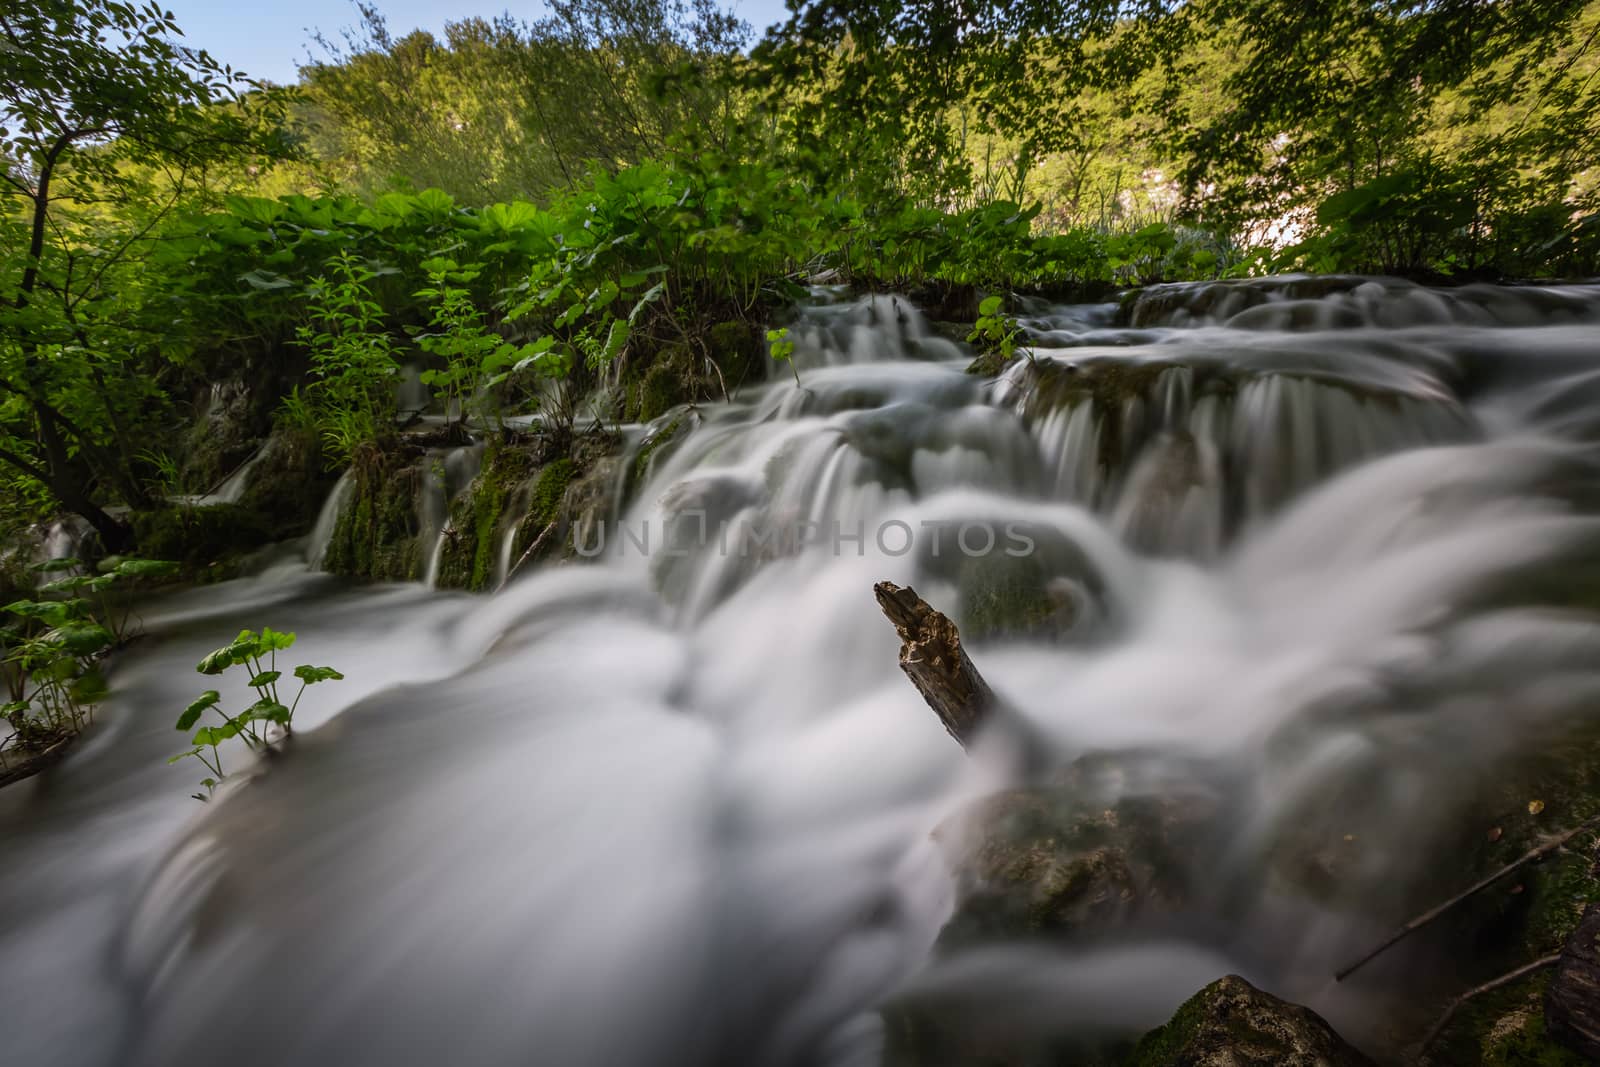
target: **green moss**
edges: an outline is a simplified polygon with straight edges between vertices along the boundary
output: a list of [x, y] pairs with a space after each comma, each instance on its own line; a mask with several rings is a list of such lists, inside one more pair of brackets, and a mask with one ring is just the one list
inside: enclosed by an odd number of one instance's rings
[[552, 524], [560, 518], [562, 501], [569, 485], [577, 474], [575, 462], [569, 458], [562, 458], [549, 464], [541, 471], [534, 489], [529, 515], [542, 525]]
[[1208, 986], [1183, 1003], [1168, 1022], [1145, 1035], [1138, 1043], [1124, 1067], [1160, 1067], [1180, 1062], [1178, 1058], [1184, 1049], [1195, 1040], [1210, 1011], [1212, 987]]
[[989, 351], [978, 355], [967, 367], [965, 373], [976, 376], [987, 377], [998, 377], [1009, 362], [997, 351]]
[[140, 553], [149, 558], [175, 560], [192, 569], [217, 567], [229, 572], [240, 556], [272, 541], [273, 532], [259, 513], [235, 504], [218, 504], [198, 507], [178, 507], [135, 513], [132, 518], [135, 541]]
[[424, 565], [415, 504], [424, 477], [419, 450], [402, 446], [365, 455], [357, 463], [351, 501], [337, 521], [324, 564], [329, 571], [353, 577], [401, 581], [419, 579]]
[[1232, 974], [1216, 980], [1183, 1004], [1168, 1023], [1143, 1037], [1125, 1063], [1125, 1067], [1220, 1067], [1224, 1065], [1259, 1067], [1288, 1063], [1325, 1065], [1329, 1067], [1370, 1067], [1370, 1060], [1348, 1044], [1320, 1017], [1306, 1008], [1282, 1000], [1256, 988]]
[[1032, 557], [1018, 558], [994, 554], [966, 558], [959, 575], [960, 603], [957, 622], [962, 634], [973, 641], [1002, 636], [1055, 635], [1070, 627], [1071, 621], [1063, 607], [1051, 598], [1047, 589], [1047, 578], [1038, 560]]
[[741, 320], [730, 320], [714, 324], [707, 332], [706, 337], [711, 356], [721, 370], [729, 389], [735, 388], [746, 379], [760, 375], [762, 349], [761, 335], [754, 326]]
[[1425, 1062], [1440, 1067], [1447, 1064], [1453, 1067], [1578, 1067], [1591, 1061], [1556, 1043], [1546, 1032], [1542, 1001], [1551, 975], [1546, 971], [1512, 985], [1466, 1001], [1431, 1048]]
[[655, 363], [645, 374], [640, 386], [638, 409], [638, 419], [643, 422], [651, 421], [678, 405], [690, 400], [690, 384], [676, 359]]
[[544, 450], [543, 441], [513, 442], [494, 440], [486, 447], [480, 472], [468, 488], [453, 502], [445, 546], [441, 554], [438, 581], [441, 587], [480, 591], [488, 589], [495, 578], [502, 528], [515, 508], [527, 499], [525, 487]]
[[274, 540], [285, 540], [310, 533], [322, 504], [337, 479], [337, 473], [325, 468], [323, 452], [313, 434], [282, 434], [267, 446], [267, 452], [251, 471], [239, 504], [260, 514], [269, 526]]

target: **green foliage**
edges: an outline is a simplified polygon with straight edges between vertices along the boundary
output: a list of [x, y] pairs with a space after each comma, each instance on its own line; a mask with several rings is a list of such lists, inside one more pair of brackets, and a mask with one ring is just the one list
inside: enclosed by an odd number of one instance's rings
[[1021, 331], [1016, 321], [1004, 312], [1004, 297], [993, 294], [979, 303], [979, 316], [967, 340], [979, 347], [980, 356], [990, 355], [1002, 362], [1009, 361], [1014, 354]]
[[1594, 212], [1597, 191], [1591, 168], [1600, 86], [1594, 77], [1600, 10], [1591, 0], [1474, 0], [1445, 4], [1284, 5], [1268, 0], [1219, 0], [1194, 10], [1195, 33], [1243, 53], [1217, 86], [1230, 105], [1199, 120], [1184, 107], [1169, 112], [1169, 133], [1184, 159], [1183, 176], [1192, 212], [1232, 230], [1302, 229], [1302, 239], [1271, 267], [1419, 273], [1584, 271], [1596, 265], [1592, 243], [1587, 260], [1575, 255], [1580, 221]]
[[32, 569], [41, 575], [60, 573], [65, 575], [38, 586], [32, 598], [14, 601], [0, 610], [9, 618], [0, 631], [0, 673], [9, 694], [3, 711], [13, 731], [0, 746], [0, 767], [6, 766], [9, 756], [30, 756], [75, 735], [92, 721], [94, 705], [105, 697], [107, 687], [98, 663], [106, 653], [130, 639], [129, 613], [113, 598], [117, 588], [141, 580], [169, 577], [177, 572], [177, 564], [147, 559], [107, 558], [96, 573], [66, 573], [83, 569], [78, 559], [51, 560]]
[[789, 330], [785, 327], [766, 331], [766, 339], [768, 343], [770, 356], [775, 361], [787, 364], [793, 374], [797, 387], [801, 384], [798, 371], [793, 362], [795, 343], [789, 337]]
[[[281, 699], [278, 684], [284, 675], [276, 667], [277, 653], [293, 646], [296, 635], [264, 628], [258, 633], [244, 629], [233, 641], [205, 656], [196, 667], [199, 673], [216, 677], [237, 666], [246, 667], [249, 677], [245, 684], [255, 700], [234, 715], [225, 710], [219, 690], [207, 690], [181, 712], [175, 727], [181, 732], [195, 731], [189, 741], [193, 747], [168, 759], [171, 764], [190, 757], [198, 759], [212, 774], [200, 782], [206, 793], [192, 794], [197, 799], [206, 801], [225, 776], [220, 749], [225, 742], [237, 738], [251, 749], [263, 749], [292, 734], [294, 714], [307, 687], [328, 680], [343, 680], [344, 675], [332, 667], [302, 664], [293, 668], [293, 677], [302, 683], [288, 704]], [[209, 711], [221, 720], [220, 725], [196, 726]]]
[[128, 529], [101, 505], [103, 492], [139, 507], [148, 501], [135, 447], [164, 405], [157, 379], [182, 351], [160, 332], [164, 316], [151, 314], [145, 298], [160, 281], [145, 274], [167, 220], [205, 191], [212, 168], [285, 153], [278, 100], [204, 53], [177, 44], [178, 26], [161, 7], [109, 0], [48, 0], [6, 7], [0, 14], [0, 40], [6, 59], [0, 67], [0, 219], [0, 462], [91, 522], [111, 550], [125, 547]]
[[312, 282], [309, 297], [309, 320], [297, 330], [297, 338], [309, 353], [313, 382], [307, 391], [326, 450], [331, 457], [348, 462], [358, 447], [376, 439], [393, 421], [392, 389], [399, 369], [394, 342], [385, 328], [383, 310], [372, 295], [371, 284], [379, 273], [343, 250], [327, 263], [327, 272]]
[[362, 23], [337, 42], [318, 36], [322, 58], [303, 69], [304, 111], [319, 153], [364, 194], [434, 186], [479, 204], [527, 196], [542, 199], [582, 179], [586, 161], [599, 159], [621, 167], [663, 154], [674, 137], [686, 131], [716, 132], [736, 105], [735, 88], [716, 75], [738, 62], [749, 28], [711, 3], [667, 0], [554, 0], [537, 21], [525, 22], [508, 15], [447, 21], [441, 38], [420, 30], [397, 38], [373, 4], [357, 4]]

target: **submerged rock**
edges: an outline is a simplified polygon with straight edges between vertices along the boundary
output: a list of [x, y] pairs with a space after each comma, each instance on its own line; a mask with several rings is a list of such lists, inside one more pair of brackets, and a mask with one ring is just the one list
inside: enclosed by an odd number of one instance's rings
[[946, 850], [956, 887], [956, 908], [939, 939], [941, 950], [979, 942], [1039, 936], [1078, 940], [1091, 939], [1144, 918], [1168, 914], [1180, 907], [1189, 894], [1188, 871], [1201, 846], [1213, 806], [1196, 797], [1129, 795], [1102, 806], [1080, 785], [1017, 789], [987, 797], [940, 827], [934, 834]]
[[1325, 1020], [1307, 1008], [1290, 1003], [1257, 989], [1239, 976], [1229, 975], [1212, 983], [1184, 1004], [1167, 1024], [1144, 1037], [1127, 1063], [1127, 1067], [1367, 1067], [1372, 1061], [1340, 1037]]

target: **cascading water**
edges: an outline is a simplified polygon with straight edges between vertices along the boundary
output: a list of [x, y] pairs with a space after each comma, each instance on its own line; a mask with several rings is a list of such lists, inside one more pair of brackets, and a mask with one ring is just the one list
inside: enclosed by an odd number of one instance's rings
[[[657, 455], [618, 523], [587, 538], [595, 563], [539, 570], [490, 598], [449, 597], [414, 586], [351, 588], [287, 571], [178, 595], [145, 611], [152, 639], [119, 666], [101, 729], [45, 782], [0, 793], [7, 862], [0, 884], [0, 978], [8, 992], [6, 1062], [86, 1064], [832, 1065], [876, 1063], [883, 1038], [875, 1007], [897, 993], [996, 1014], [1010, 1026], [1150, 1027], [1208, 979], [1237, 970], [1327, 1013], [1359, 1040], [1380, 1042], [1394, 974], [1332, 986], [1332, 967], [1393, 919], [1394, 887], [1422, 879], [1455, 803], [1530, 740], [1600, 709], [1600, 632], [1564, 579], [1596, 546], [1600, 290], [1480, 288], [1441, 293], [1396, 283], [1334, 278], [1148, 292], [1120, 330], [1111, 307], [1030, 310], [1033, 349], [993, 383], [965, 375], [958, 351], [900, 300], [837, 302], [806, 310], [793, 330], [799, 374], [703, 409], [691, 432]], [[871, 599], [877, 580], [905, 582], [970, 625], [972, 655], [1058, 768], [1087, 753], [1128, 755], [1113, 792], [1180, 783], [1226, 814], [1188, 909], [1163, 926], [1119, 928], [1086, 947], [988, 945], [928, 963], [953, 892], [933, 831], [969, 802], [1013, 783], [1011, 764], [954, 746], [896, 668], [896, 639]], [[196, 812], [170, 723], [197, 688], [192, 663], [242, 625], [296, 629], [301, 647], [351, 680], [312, 691], [292, 753], [227, 782], [220, 802]], [[1330, 837], [1362, 844], [1336, 908], [1286, 885], [1275, 858]], [[1017, 630], [997, 589], [1047, 593], [1060, 617]]]

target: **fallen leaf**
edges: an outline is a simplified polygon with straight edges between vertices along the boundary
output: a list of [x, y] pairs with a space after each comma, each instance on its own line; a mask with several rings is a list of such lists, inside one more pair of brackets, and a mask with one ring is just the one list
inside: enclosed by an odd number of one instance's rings
[[1487, 836], [1488, 841], [1492, 843], [1500, 840], [1503, 835], [1503, 830], [1499, 827], [1494, 827], [1488, 831]]
[[1530, 815], [1538, 815], [1545, 809], [1545, 803], [1541, 800], [1536, 799], [1528, 802], [1527, 809]]

